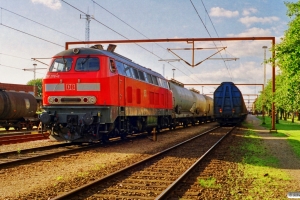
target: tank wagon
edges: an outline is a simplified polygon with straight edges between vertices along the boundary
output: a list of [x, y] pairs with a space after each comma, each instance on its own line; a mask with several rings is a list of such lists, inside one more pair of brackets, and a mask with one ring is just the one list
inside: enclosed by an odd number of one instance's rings
[[2, 90], [0, 90], [0, 126], [7, 130], [11, 127], [15, 127], [15, 130], [19, 130], [25, 127], [29, 130], [31, 130], [33, 126], [37, 126], [39, 123], [36, 113], [37, 109], [37, 101], [34, 96], [28, 93], [17, 92], [13, 92]]
[[235, 85], [234, 83], [230, 82], [222, 82], [220, 86], [214, 91], [213, 99], [214, 103], [214, 115], [215, 119], [221, 126], [224, 125], [229, 124], [233, 125], [238, 124], [243, 121], [246, 117], [248, 113], [247, 114], [247, 109], [241, 92], [240, 91]]
[[[64, 140], [78, 142], [106, 141], [112, 137], [119, 137], [124, 138], [128, 135], [135, 133], [144, 132], [150, 133], [155, 127], [158, 131], [164, 128], [174, 128], [178, 125], [186, 125], [193, 123], [209, 120], [212, 116], [212, 100], [190, 91], [182, 86], [176, 85], [175, 81], [168, 82], [162, 75], [156, 72], [135, 63], [123, 56], [114, 52], [116, 45], [109, 45], [106, 51], [102, 45], [96, 45], [89, 48], [76, 48], [63, 51], [54, 56], [47, 74], [43, 80], [43, 108], [46, 112], [42, 113], [40, 117], [43, 127], [50, 131], [51, 137], [57, 140]], [[211, 102], [210, 106], [206, 105], [206, 101]]]
[[182, 124], [185, 128], [189, 124], [201, 123], [203, 122], [212, 121], [213, 111], [213, 102], [212, 98], [204, 95], [200, 94], [200, 92], [194, 89], [190, 89], [184, 88], [183, 84], [173, 79], [169, 81], [170, 88], [173, 94], [173, 110], [174, 118], [178, 124]]

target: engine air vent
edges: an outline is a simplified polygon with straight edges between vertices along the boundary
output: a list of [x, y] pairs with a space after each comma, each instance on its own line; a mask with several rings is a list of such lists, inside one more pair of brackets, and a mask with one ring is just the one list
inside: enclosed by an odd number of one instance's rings
[[99, 44], [97, 44], [92, 46], [89, 48], [99, 49], [100, 50], [104, 50], [103, 45]]
[[114, 51], [117, 45], [111, 44], [109, 44], [108, 48], [107, 46], [107, 51], [111, 52], [115, 52]]

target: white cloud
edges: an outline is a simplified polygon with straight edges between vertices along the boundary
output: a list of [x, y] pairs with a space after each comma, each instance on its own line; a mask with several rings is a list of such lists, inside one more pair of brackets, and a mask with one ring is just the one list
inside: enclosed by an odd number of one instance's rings
[[226, 36], [231, 37], [241, 37], [262, 36], [272, 36], [272, 32], [268, 29], [264, 29], [255, 27], [248, 29], [244, 32], [237, 34], [229, 34]]
[[279, 18], [275, 16], [269, 17], [259, 17], [251, 16], [253, 17], [245, 16], [247, 17], [240, 18], [239, 21], [247, 26], [247, 27], [254, 23], [263, 23], [263, 24], [267, 23], [271, 23], [277, 21], [279, 21]]
[[43, 4], [48, 7], [52, 9], [56, 10], [61, 8], [61, 4], [60, 0], [31, 0], [33, 4], [34, 3], [36, 4], [38, 3]]
[[246, 16], [250, 15], [250, 14], [258, 12], [257, 11], [257, 9], [253, 8], [247, 8], [249, 9], [244, 9], [243, 11], [243, 15]]
[[211, 7], [210, 13], [209, 15], [213, 17], [225, 17], [229, 18], [238, 16], [239, 14], [239, 12], [238, 11], [234, 11], [226, 10], [223, 8], [217, 7], [213, 7], [212, 9]]

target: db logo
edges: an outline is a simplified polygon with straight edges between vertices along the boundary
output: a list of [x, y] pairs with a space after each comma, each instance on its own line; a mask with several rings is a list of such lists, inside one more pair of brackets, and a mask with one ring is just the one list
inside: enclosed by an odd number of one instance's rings
[[75, 84], [66, 84], [66, 90], [75, 90]]

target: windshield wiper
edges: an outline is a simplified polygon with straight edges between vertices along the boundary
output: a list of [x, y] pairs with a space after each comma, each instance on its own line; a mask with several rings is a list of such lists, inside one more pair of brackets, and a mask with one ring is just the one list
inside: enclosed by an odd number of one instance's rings
[[65, 58], [64, 57], [63, 55], [62, 57], [64, 65], [63, 70], [64, 71], [66, 71], [66, 66], [67, 62]]
[[81, 65], [84, 65], [90, 57], [90, 55], [88, 55], [85, 60], [84, 59], [81, 63]]

